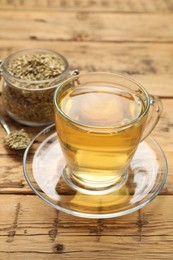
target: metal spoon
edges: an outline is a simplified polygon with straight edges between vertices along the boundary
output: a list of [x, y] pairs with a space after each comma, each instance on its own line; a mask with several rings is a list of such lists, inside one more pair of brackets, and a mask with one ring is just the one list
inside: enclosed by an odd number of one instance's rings
[[11, 132], [9, 127], [4, 118], [0, 114], [0, 122], [4, 128], [7, 134], [7, 135], [4, 139], [4, 144], [9, 148], [18, 150], [25, 149], [28, 145], [30, 143], [30, 139], [27, 133], [22, 129], [18, 131]]

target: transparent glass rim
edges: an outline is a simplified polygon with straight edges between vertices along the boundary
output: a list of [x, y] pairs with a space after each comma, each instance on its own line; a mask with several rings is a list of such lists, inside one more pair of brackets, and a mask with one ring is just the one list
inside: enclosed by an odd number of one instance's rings
[[[134, 80], [129, 77], [123, 76], [125, 75], [111, 73], [105, 72], [92, 72], [88, 73], [82, 73], [79, 75], [73, 76], [71, 77], [59, 84], [57, 89], [55, 90], [53, 98], [54, 106], [56, 110], [60, 113], [62, 117], [69, 121], [76, 126], [80, 127], [80, 128], [96, 130], [96, 129], [105, 130], [111, 130], [115, 129], [118, 130], [122, 130], [127, 128], [131, 126], [135, 123], [139, 122], [148, 112], [150, 107], [150, 97], [148, 93], [144, 87], [140, 84]], [[62, 111], [57, 103], [57, 97], [60, 92], [66, 85], [67, 84], [72, 81], [78, 79], [83, 76], [89, 76], [92, 75], [110, 75], [115, 76], [120, 78], [125, 79], [134, 84], [145, 94], [147, 103], [146, 107], [143, 113], [138, 117], [128, 123], [121, 126], [110, 126], [112, 127], [94, 126], [86, 125], [73, 120], [69, 117]], [[127, 87], [129, 86], [124, 86]]]
[[[68, 76], [69, 70], [69, 65], [67, 59], [63, 56], [57, 52], [51, 50], [38, 48], [34, 48], [32, 49], [26, 49], [15, 52], [10, 55], [3, 61], [2, 66], [1, 66], [4, 78], [8, 81], [8, 79], [12, 80], [16, 80], [18, 82], [25, 84], [37, 84], [50, 83], [55, 81], [58, 80], [60, 81], [64, 79], [67, 74]], [[35, 80], [37, 81], [29, 80], [23, 80], [18, 78], [14, 76], [10, 73], [9, 72], [7, 67], [7, 63], [16, 55], [27, 53], [33, 53], [31, 52], [49, 53], [53, 54], [61, 58], [63, 61], [65, 65], [65, 70], [59, 75], [58, 76], [51, 79], [43, 80]], [[13, 87], [20, 89], [36, 91], [42, 91], [46, 89], [49, 89], [54, 88], [58, 85], [56, 85], [51, 86], [51, 87], [43, 89], [32, 89], [34, 88], [29, 89], [24, 87], [20, 87], [14, 86]]]
[[55, 127], [55, 123], [45, 128], [41, 131], [32, 139], [30, 143], [26, 149], [24, 154], [23, 157], [23, 169], [25, 178], [27, 182], [36, 195], [49, 205], [57, 210], [59, 210], [62, 212], [78, 217], [88, 218], [97, 219], [112, 218], [127, 215], [136, 211], [142, 208], [152, 201], [160, 192], [165, 184], [168, 172], [168, 167], [167, 160], [163, 151], [161, 147], [158, 143], [153, 137], [149, 136], [146, 138], [151, 140], [157, 147], [158, 148], [160, 153], [163, 158], [164, 164], [164, 175], [162, 180], [156, 192], [152, 194], [152, 196], [142, 203], [138, 205], [133, 208], [121, 211], [122, 212], [109, 213], [95, 214], [80, 212], [69, 210], [58, 205], [56, 205], [49, 200], [42, 196], [40, 192], [39, 193], [30, 180], [29, 177], [27, 170], [26, 163], [30, 148], [38, 137], [44, 133], [49, 132], [49, 130], [53, 127]]

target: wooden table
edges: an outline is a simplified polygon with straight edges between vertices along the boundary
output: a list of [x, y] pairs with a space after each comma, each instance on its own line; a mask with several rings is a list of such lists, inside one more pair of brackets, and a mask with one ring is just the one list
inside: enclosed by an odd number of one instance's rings
[[[149, 93], [158, 95], [162, 100], [164, 108], [161, 119], [159, 123], [152, 134], [163, 148], [169, 164], [169, 171], [167, 181], [161, 193], [149, 205], [134, 213], [118, 218], [99, 220], [74, 217], [58, 211], [46, 204], [33, 193], [25, 180], [22, 167], [22, 153], [6, 150], [3, 145], [4, 129], [0, 127], [0, 256], [0, 260], [11, 259], [75, 259], [131, 259], [173, 259], [173, 125], [173, 12], [173, 0], [67, 0], [46, 0], [38, 1], [0, 0], [0, 58], [3, 59], [16, 50], [38, 47], [55, 50], [63, 54], [68, 60], [72, 69], [78, 68], [82, 71], [107, 71], [131, 76], [142, 84], [147, 89]], [[21, 126], [5, 116], [12, 129], [20, 129]], [[33, 136], [41, 129], [37, 128], [24, 127]], [[1, 104], [0, 109], [4, 115], [3, 107]]]

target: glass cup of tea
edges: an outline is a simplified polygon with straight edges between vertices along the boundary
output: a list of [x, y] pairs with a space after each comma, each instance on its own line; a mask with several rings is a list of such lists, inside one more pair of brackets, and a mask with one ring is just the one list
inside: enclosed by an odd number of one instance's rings
[[156, 125], [161, 114], [162, 106], [158, 97], [150, 96], [144, 88], [132, 79], [119, 75], [108, 73], [94, 72], [92, 73], [77, 75], [70, 78], [61, 83], [54, 93], [54, 99], [55, 121], [58, 138], [66, 163], [66, 165], [63, 171], [63, 176], [65, 180], [72, 188], [83, 193], [91, 195], [101, 195], [110, 193], [118, 189], [125, 183], [128, 178], [128, 167], [138, 147], [139, 143], [149, 135]]

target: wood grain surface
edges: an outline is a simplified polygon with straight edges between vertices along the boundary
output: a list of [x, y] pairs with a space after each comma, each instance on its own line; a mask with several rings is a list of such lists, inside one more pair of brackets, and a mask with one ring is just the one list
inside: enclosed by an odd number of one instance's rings
[[[133, 257], [134, 260], [153, 259], [173, 260], [173, 0], [80, 0], [29, 0], [0, 0], [0, 59], [2, 60], [15, 51], [28, 48], [44, 48], [54, 50], [62, 54], [68, 59], [71, 69], [79, 68], [82, 72], [93, 71], [107, 71], [131, 76], [143, 85], [149, 93], [160, 96], [163, 104], [163, 112], [160, 120], [152, 135], [162, 147], [168, 160], [169, 171], [166, 183], [159, 195], [149, 204], [140, 210], [122, 217], [102, 220], [94, 219], [80, 218], [65, 214], [52, 208], [37, 197], [29, 187], [24, 177], [22, 163], [23, 153], [9, 150], [4, 147], [3, 140], [5, 134], [4, 129], [0, 126], [0, 260], [47, 259], [70, 259], [74, 260], [85, 259], [105, 260], [110, 259], [129, 259]], [[22, 129], [20, 125], [11, 120], [6, 114], [0, 96], [0, 111], [4, 116], [12, 129]], [[30, 137], [34, 137], [41, 129], [21, 126], [29, 132]]]

